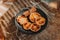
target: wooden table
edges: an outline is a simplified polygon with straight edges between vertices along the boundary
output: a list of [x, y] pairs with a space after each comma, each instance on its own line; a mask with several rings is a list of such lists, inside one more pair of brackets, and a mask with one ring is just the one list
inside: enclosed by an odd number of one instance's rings
[[[6, 37], [5, 40], [60, 40], [60, 10], [59, 11], [57, 11], [54, 13], [55, 14], [55, 16], [53, 16], [53, 19], [52, 18], [53, 22], [51, 21], [49, 21], [47, 26], [46, 29], [44, 29], [43, 31], [35, 35], [28, 35], [28, 34], [23, 34], [23, 33], [21, 33], [19, 30], [18, 32], [14, 32], [14, 33], [12, 33], [14, 31], [16, 30], [16, 27], [14, 23], [14, 17], [15, 17], [15, 13], [19, 13], [19, 11], [21, 10], [21, 8], [28, 7], [32, 5], [29, 0], [19, 0], [18, 2], [13, 3], [13, 5], [9, 9], [0, 19], [4, 20], [4, 21], [0, 21], [0, 23], [1, 23], [0, 25], [1, 25], [1, 27], [3, 26], [4, 28], [8, 30], [5, 30], [6, 33], [7, 31], [13, 34], [7, 34], [5, 33], [6, 36], [5, 36]], [[18, 33], [18, 36], [15, 34]], [[2, 24], [2, 22], [4, 23]], [[4, 27], [3, 25], [5, 25]], [[34, 1], [34, 0], [31, 0]], [[2, 25], [1, 24], [2, 24]]]

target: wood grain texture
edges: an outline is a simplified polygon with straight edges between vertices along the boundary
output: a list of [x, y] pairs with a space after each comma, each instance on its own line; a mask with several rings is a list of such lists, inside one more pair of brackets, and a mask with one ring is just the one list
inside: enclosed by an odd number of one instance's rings
[[[10, 35], [4, 40], [60, 40], [60, 15], [59, 17], [60, 13], [59, 11], [55, 12], [55, 16], [53, 16], [53, 22], [49, 21], [47, 26], [45, 30], [42, 31], [42, 32], [35, 35], [29, 35], [21, 33], [20, 31], [16, 32], [17, 29], [16, 28], [14, 21], [15, 14], [19, 13], [19, 12], [22, 8], [31, 6], [32, 4], [31, 5], [30, 1], [35, 1], [33, 0], [19, 0], [19, 1], [14, 3], [9, 9], [1, 18], [1, 19], [5, 21], [4, 24], [4, 25], [9, 27], [7, 29], [9, 33], [12, 33], [7, 35]], [[17, 32], [17, 36], [16, 34]], [[5, 22], [6, 22], [6, 23], [5, 24]], [[15, 31], [15, 32], [14, 33], [14, 31]]]

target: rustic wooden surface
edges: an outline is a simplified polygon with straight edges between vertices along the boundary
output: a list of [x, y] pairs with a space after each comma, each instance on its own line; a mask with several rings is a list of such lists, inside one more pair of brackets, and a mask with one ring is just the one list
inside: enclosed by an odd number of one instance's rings
[[[19, 31], [18, 32], [14, 32], [14, 31], [16, 31], [16, 27], [14, 23], [14, 17], [16, 16], [14, 15], [15, 13], [19, 13], [19, 11], [21, 10], [21, 8], [28, 7], [32, 5], [30, 2], [30, 0], [20, 0], [20, 1], [16, 2], [11, 6], [11, 8], [9, 9], [9, 11], [6, 12], [4, 15], [0, 18], [3, 19], [5, 22], [2, 24], [3, 27], [3, 24], [5, 25], [4, 27], [7, 27], [7, 30], [9, 33], [12, 33], [12, 34], [7, 34], [7, 36], [5, 40], [60, 40], [60, 10], [57, 11], [54, 13], [55, 14], [55, 16], [53, 16], [53, 18], [51, 18], [52, 19], [52, 21], [49, 21], [47, 26], [46, 29], [43, 30], [43, 31], [35, 35], [28, 35], [28, 34], [24, 34]], [[19, 33], [16, 35], [16, 33]], [[31, 0], [34, 1], [34, 0]], [[52, 22], [52, 21], [54, 21]], [[0, 22], [1, 23], [1, 22]], [[0, 24], [1, 25], [1, 24]], [[12, 32], [13, 32], [13, 33]]]

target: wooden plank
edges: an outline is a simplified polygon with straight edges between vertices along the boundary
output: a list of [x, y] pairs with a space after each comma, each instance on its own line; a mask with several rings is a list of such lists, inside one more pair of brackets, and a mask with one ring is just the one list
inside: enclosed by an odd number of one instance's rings
[[[2, 23], [4, 20], [0, 20], [0, 25], [3, 33], [5, 37], [7, 36], [6, 33], [7, 31], [5, 26], [3, 26], [3, 23]], [[7, 25], [5, 24], [5, 25]]]
[[20, 11], [21, 7], [17, 2], [16, 2], [15, 4], [18, 8]]
[[17, 12], [19, 12], [19, 10], [16, 6], [15, 4], [12, 5], [13, 7], [16, 11]]
[[8, 14], [11, 16], [9, 17], [14, 17], [14, 15], [10, 9], [8, 12]]
[[7, 18], [5, 14], [2, 16], [4, 20], [8, 23], [9, 23], [9, 19]]
[[10, 9], [14, 15], [18, 13], [16, 11], [13, 7], [13, 5]]
[[22, 0], [18, 0], [18, 4], [19, 3], [21, 7], [24, 7], [24, 3], [23, 5]]
[[29, 7], [33, 5], [30, 4], [30, 0], [25, 0], [25, 1], [29, 6]]
[[5, 15], [6, 15], [7, 19], [9, 19], [10, 22], [11, 19], [10, 14], [9, 16], [7, 12]]
[[24, 1], [26, 0], [21, 0], [23, 4], [27, 7], [30, 5], [26, 5], [28, 4]]

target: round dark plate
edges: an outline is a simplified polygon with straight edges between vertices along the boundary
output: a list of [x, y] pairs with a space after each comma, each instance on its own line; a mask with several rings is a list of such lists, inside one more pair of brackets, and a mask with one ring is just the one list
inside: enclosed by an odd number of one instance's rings
[[15, 24], [17, 28], [18, 26], [18, 30], [22, 32], [22, 33], [33, 34], [38, 33], [44, 30], [47, 26], [48, 20], [47, 16], [41, 9], [37, 8], [36, 8], [38, 13], [40, 13], [40, 15], [44, 17], [46, 20], [45, 24], [44, 24], [38, 32], [33, 32], [29, 30], [28, 31], [23, 29], [21, 25], [17, 22], [16, 18], [21, 15], [26, 11], [31, 8], [24, 8], [16, 15], [15, 20]]

